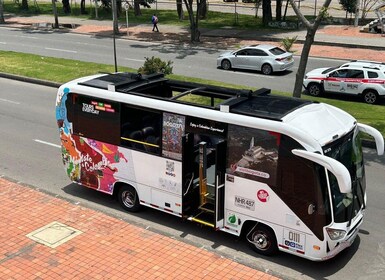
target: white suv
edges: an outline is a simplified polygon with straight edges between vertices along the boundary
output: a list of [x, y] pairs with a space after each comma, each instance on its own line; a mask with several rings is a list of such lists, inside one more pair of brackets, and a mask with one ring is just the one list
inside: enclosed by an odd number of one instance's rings
[[323, 93], [339, 93], [353, 95], [361, 95], [366, 103], [373, 104], [377, 102], [379, 98], [385, 96], [385, 63], [360, 60], [356, 60], [344, 64], [338, 67], [328, 68], [319, 68], [311, 71], [306, 74], [303, 83], [304, 86], [310, 95], [317, 96], [321, 95]]

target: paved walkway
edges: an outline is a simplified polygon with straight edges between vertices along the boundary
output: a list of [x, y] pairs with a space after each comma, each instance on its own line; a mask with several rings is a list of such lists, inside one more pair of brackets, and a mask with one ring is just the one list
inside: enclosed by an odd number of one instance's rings
[[96, 211], [68, 202], [40, 192], [31, 188], [0, 178], [0, 279], [20, 279], [27, 280], [58, 279], [62, 280], [85, 279], [106, 279], [110, 280], [119, 279], [206, 279], [211, 280], [236, 279], [273, 280], [278, 278], [240, 264], [210, 252], [159, 234], [138, 227]]

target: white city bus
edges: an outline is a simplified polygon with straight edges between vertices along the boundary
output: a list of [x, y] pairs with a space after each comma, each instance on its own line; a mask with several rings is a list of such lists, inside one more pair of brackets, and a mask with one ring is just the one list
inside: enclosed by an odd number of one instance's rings
[[123, 208], [129, 211], [138, 211], [143, 205], [238, 236], [243, 233], [255, 251], [269, 256], [279, 250], [316, 261], [329, 259], [352, 244], [362, 223], [366, 204], [366, 189], [364, 164], [360, 136], [360, 130], [374, 137], [379, 155], [384, 153], [384, 138], [375, 128], [359, 123], [347, 113], [330, 105], [304, 100], [271, 95], [269, 90], [238, 90], [170, 80], [160, 74], [144, 76], [126, 73], [115, 73], [85, 77], [62, 85], [58, 90], [56, 112], [62, 147], [62, 157], [66, 172], [73, 182], [117, 197]]

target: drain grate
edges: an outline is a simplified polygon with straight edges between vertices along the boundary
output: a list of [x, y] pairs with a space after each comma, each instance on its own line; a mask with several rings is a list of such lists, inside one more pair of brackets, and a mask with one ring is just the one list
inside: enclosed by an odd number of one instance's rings
[[82, 233], [82, 232], [76, 229], [61, 223], [55, 221], [30, 233], [25, 236], [37, 242], [52, 248], [55, 248], [60, 245], [68, 241]]

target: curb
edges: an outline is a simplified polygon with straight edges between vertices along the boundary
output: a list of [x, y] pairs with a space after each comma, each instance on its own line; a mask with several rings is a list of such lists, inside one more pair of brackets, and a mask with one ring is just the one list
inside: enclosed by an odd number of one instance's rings
[[40, 85], [47, 86], [51, 87], [58, 88], [61, 86], [61, 83], [54, 82], [50, 81], [33, 78], [11, 74], [0, 72], [0, 78], [3, 78], [16, 80], [24, 82], [32, 83]]

